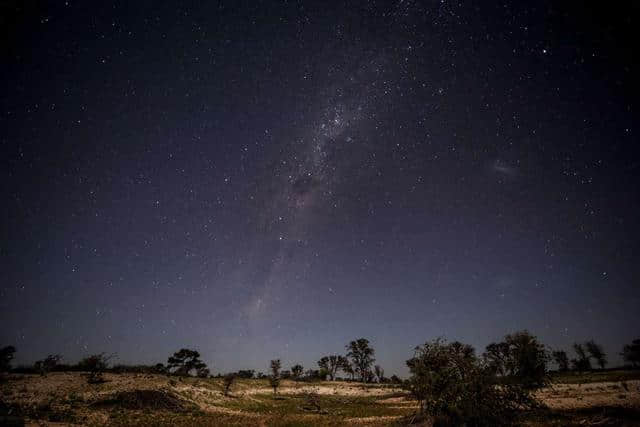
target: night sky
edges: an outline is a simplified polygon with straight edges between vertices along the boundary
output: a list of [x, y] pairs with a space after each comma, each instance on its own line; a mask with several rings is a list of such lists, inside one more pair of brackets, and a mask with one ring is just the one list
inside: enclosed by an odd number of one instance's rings
[[527, 328], [551, 347], [568, 349], [573, 342], [593, 338], [602, 343], [615, 365], [623, 345], [640, 334], [640, 177], [636, 48], [631, 39], [639, 14], [632, 2], [600, 2], [596, 8], [579, 2], [344, 1], [60, 2], [2, 1], [0, 124], [2, 191], [0, 344], [17, 346], [16, 362], [25, 363], [59, 352], [68, 363], [95, 352], [117, 353], [120, 363], [162, 362], [179, 347], [197, 348], [214, 372], [242, 369], [266, 370], [269, 359], [280, 357], [285, 367], [299, 361], [309, 369], [324, 354], [343, 353], [347, 341], [366, 336], [377, 351], [377, 361], [389, 373], [406, 374], [404, 364], [414, 346], [441, 335], [473, 344], [478, 349], [512, 331]]

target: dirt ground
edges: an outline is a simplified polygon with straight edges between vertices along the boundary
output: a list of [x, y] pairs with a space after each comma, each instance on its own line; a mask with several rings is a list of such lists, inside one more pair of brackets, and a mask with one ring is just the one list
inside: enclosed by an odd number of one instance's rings
[[[88, 384], [84, 375], [77, 372], [55, 372], [44, 377], [37, 375], [11, 374], [0, 383], [0, 425], [351, 425], [397, 425], [417, 410], [417, 404], [401, 388], [388, 385], [365, 385], [340, 381], [311, 383], [283, 380], [276, 396], [266, 380], [238, 380], [227, 397], [223, 394], [221, 379], [180, 378], [143, 374], [105, 374], [105, 382], [98, 384]], [[551, 421], [534, 422], [529, 425], [638, 425], [592, 410], [640, 411], [640, 380], [563, 384], [555, 384], [538, 392], [537, 397], [555, 414], [578, 414], [567, 423]]]

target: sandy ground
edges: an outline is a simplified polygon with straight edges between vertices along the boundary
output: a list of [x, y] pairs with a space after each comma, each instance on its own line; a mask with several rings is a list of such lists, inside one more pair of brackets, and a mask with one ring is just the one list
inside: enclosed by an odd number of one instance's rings
[[[205, 412], [239, 416], [255, 420], [263, 415], [233, 408], [232, 402], [258, 402], [273, 391], [265, 381], [241, 381], [234, 386], [231, 397], [224, 396], [218, 380], [200, 380], [193, 378], [182, 380], [159, 375], [131, 374], [106, 374], [104, 384], [88, 385], [82, 373], [52, 373], [45, 377], [34, 375], [11, 375], [8, 380], [0, 384], [0, 397], [4, 405], [25, 408], [37, 414], [44, 410], [65, 413], [80, 414], [84, 424], [109, 424], [109, 412], [94, 405], [117, 393], [144, 390], [151, 390], [178, 397], [179, 401]], [[551, 409], [569, 410], [599, 407], [609, 407], [640, 408], [640, 380], [614, 382], [603, 382], [583, 384], [557, 384], [539, 391], [536, 396]], [[400, 389], [394, 387], [343, 382], [299, 383], [292, 381], [283, 381], [278, 393], [284, 396], [307, 393], [351, 397], [356, 396], [381, 397], [375, 401], [390, 408], [414, 410], [418, 405]], [[348, 419], [351, 423], [366, 424], [390, 421], [397, 417], [379, 416]], [[70, 425], [69, 423], [59, 424], [50, 422], [46, 425]]]

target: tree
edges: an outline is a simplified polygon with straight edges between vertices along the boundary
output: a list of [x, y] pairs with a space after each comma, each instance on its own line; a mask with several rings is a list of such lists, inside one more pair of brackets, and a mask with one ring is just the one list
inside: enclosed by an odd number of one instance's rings
[[624, 345], [623, 350], [621, 354], [625, 362], [631, 364], [632, 367], [636, 368], [640, 367], [640, 339], [634, 339], [631, 344]]
[[590, 357], [594, 358], [596, 362], [601, 369], [604, 369], [607, 363], [606, 354], [605, 354], [602, 346], [598, 344], [592, 339], [592, 340], [586, 342], [585, 345], [586, 349], [590, 356]]
[[414, 356], [406, 362], [412, 376], [405, 382], [405, 387], [419, 402], [421, 415], [430, 417], [434, 425], [452, 425], [485, 426], [510, 425], [520, 409], [534, 407], [536, 402], [531, 396], [530, 388], [516, 382], [501, 383], [495, 368], [477, 358], [471, 346], [456, 342], [449, 343], [442, 339], [437, 339], [415, 348]]
[[484, 357], [488, 367], [494, 370], [495, 374], [533, 389], [545, 385], [548, 379], [547, 374], [547, 366], [548, 356], [544, 346], [538, 342], [537, 338], [525, 330], [506, 335], [503, 342], [488, 345]]
[[374, 371], [375, 375], [377, 378], [378, 383], [383, 383], [385, 380], [384, 373], [384, 369], [382, 369], [379, 365], [375, 365], [374, 367]]
[[334, 382], [337, 372], [344, 366], [345, 362], [348, 362], [344, 356], [338, 355], [323, 356], [317, 363], [320, 368], [326, 372], [332, 382], [333, 380]]
[[184, 376], [190, 376], [191, 371], [195, 370], [198, 372], [203, 373], [206, 368], [206, 364], [200, 360], [200, 355], [198, 351], [183, 348], [168, 358], [167, 363], [167, 371], [173, 375]]
[[359, 375], [362, 382], [366, 382], [369, 377], [369, 373], [371, 372], [371, 366], [375, 360], [374, 356], [375, 352], [374, 349], [369, 346], [369, 340], [361, 338], [350, 342], [346, 347], [348, 351], [347, 355], [352, 361], [355, 372]]
[[346, 362], [342, 367], [341, 366], [342, 371], [348, 375], [351, 380], [354, 380], [355, 376], [355, 372], [352, 365], [351, 364], [347, 359]]
[[569, 360], [566, 352], [561, 350], [557, 350], [552, 352], [552, 357], [558, 366], [558, 370], [561, 371], [567, 371], [569, 368]]
[[402, 379], [400, 378], [395, 374], [393, 374], [390, 378], [390, 382], [394, 384], [400, 384], [402, 383]]
[[277, 394], [277, 389], [280, 384], [280, 375], [281, 363], [280, 359], [270, 360], [270, 366], [271, 374], [269, 377], [270, 386], [274, 389], [274, 395]]
[[591, 364], [591, 360], [582, 344], [574, 343], [573, 346], [575, 352], [578, 357], [571, 360], [573, 369], [579, 371], [587, 371], [592, 369]]
[[236, 375], [232, 373], [228, 373], [230, 374], [226, 374], [223, 378], [223, 394], [224, 396], [228, 396], [231, 390], [231, 388], [234, 383], [236, 379]]
[[255, 370], [239, 370], [236, 375], [237, 377], [245, 379], [251, 379], [253, 378], [255, 374]]
[[202, 366], [198, 368], [196, 372], [196, 376], [199, 378], [208, 378], [210, 375], [210, 370], [206, 366]]
[[293, 366], [292, 365], [291, 370], [292, 376], [294, 380], [298, 380], [302, 374], [304, 370], [303, 366], [299, 364], [297, 364]]
[[46, 376], [47, 373], [52, 371], [58, 364], [62, 357], [59, 355], [48, 355], [45, 359], [41, 360], [35, 362], [34, 367], [39, 372], [41, 376]]
[[11, 363], [14, 358], [14, 353], [16, 352], [16, 348], [13, 346], [6, 346], [0, 349], [0, 372], [6, 372], [10, 371], [11, 367]]

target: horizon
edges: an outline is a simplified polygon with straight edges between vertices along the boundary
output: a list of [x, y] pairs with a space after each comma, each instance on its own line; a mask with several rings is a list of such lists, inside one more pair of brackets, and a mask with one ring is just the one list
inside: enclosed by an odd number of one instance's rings
[[622, 346], [639, 337], [640, 308], [640, 223], [636, 64], [633, 26], [639, 10], [632, 2], [609, 5], [562, 2], [485, 4], [430, 1], [243, 2], [223, 1], [198, 5], [185, 2], [138, 2], [134, 4], [26, 3], [0, 5], [5, 30], [0, 75], [6, 83], [0, 102], [3, 206], [0, 297], [0, 346], [16, 346], [16, 364], [31, 363], [50, 354], [62, 354], [66, 363], [97, 352], [117, 353], [123, 363], [162, 363], [178, 348], [195, 348], [214, 373], [251, 369], [266, 372], [270, 358], [309, 367], [326, 354], [343, 354], [349, 340], [368, 338], [385, 373], [404, 377], [414, 347], [439, 336], [473, 345], [477, 354], [512, 331], [528, 329], [546, 346], [571, 352], [571, 344], [592, 339], [603, 345], [612, 366], [621, 364]]

